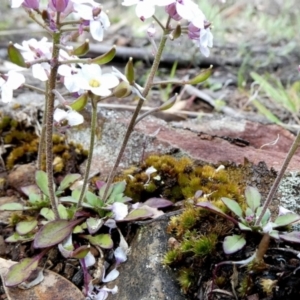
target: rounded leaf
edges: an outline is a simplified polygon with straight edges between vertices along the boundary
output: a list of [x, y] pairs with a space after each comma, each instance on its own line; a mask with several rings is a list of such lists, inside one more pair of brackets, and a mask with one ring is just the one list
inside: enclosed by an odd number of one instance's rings
[[226, 254], [230, 254], [234, 253], [238, 251], [244, 247], [246, 243], [246, 241], [243, 236], [239, 235], [234, 235], [230, 236], [227, 236], [224, 240], [223, 245], [223, 249]]

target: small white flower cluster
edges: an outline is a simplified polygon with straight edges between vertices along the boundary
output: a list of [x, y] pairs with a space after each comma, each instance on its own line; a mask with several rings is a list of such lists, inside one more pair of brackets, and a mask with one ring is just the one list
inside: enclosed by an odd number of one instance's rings
[[188, 31], [188, 35], [190, 39], [194, 40], [197, 45], [198, 45], [201, 52], [204, 56], [208, 57], [210, 53], [209, 47], [213, 47], [213, 36], [210, 30], [210, 23], [206, 19], [205, 15], [198, 6], [198, 5], [191, 0], [142, 0], [144, 1], [136, 0], [123, 0], [122, 5], [127, 6], [136, 5], [136, 14], [142, 21], [153, 16], [155, 12], [155, 6], [163, 6], [171, 18], [177, 21], [183, 19], [189, 21]]

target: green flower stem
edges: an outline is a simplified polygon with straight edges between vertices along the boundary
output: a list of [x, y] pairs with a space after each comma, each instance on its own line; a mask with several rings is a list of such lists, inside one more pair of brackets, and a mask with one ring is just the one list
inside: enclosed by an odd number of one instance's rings
[[256, 221], [255, 225], [259, 225], [261, 221], [261, 220], [270, 204], [272, 201], [280, 183], [281, 179], [282, 179], [287, 168], [299, 145], [300, 141], [300, 130], [299, 130], [295, 139], [287, 155], [279, 172], [270, 190], [266, 200], [263, 206], [261, 213]]
[[61, 22], [59, 25], [60, 28], [67, 25], [79, 25], [83, 22], [81, 21], [64, 21], [66, 22]]
[[[53, 64], [50, 73], [48, 83], [46, 98], [46, 103], [47, 107], [46, 112], [47, 112], [46, 119], [46, 137], [45, 141], [46, 163], [46, 170], [48, 182], [49, 196], [51, 205], [57, 220], [59, 219], [58, 205], [56, 199], [54, 190], [53, 169], [53, 143], [52, 139], [53, 133], [53, 123], [54, 107], [55, 95], [52, 91], [56, 88], [56, 82], [58, 67], [59, 48], [55, 45], [60, 43], [61, 32], [57, 32], [53, 34], [53, 41], [52, 60]], [[57, 18], [56, 23], [59, 24], [59, 18], [60, 14], [57, 12]]]
[[[126, 147], [131, 134], [134, 128], [137, 118], [144, 103], [144, 99], [140, 98], [137, 105], [129, 124], [119, 153], [114, 165], [108, 177], [106, 187], [103, 198], [105, 201], [106, 199], [109, 187], [112, 183], [118, 166], [120, 162]], [[143, 91], [142, 96], [145, 98], [148, 94], [151, 88], [154, 77], [157, 71], [166, 42], [168, 38], [164, 31], [163, 37], [162, 37], [152, 66]]]
[[91, 101], [92, 105], [91, 129], [90, 140], [89, 151], [88, 156], [85, 173], [84, 176], [83, 183], [79, 199], [77, 205], [76, 210], [81, 206], [86, 190], [88, 180], [89, 176], [90, 170], [93, 154], [95, 138], [96, 133], [97, 115], [97, 97], [94, 96]]

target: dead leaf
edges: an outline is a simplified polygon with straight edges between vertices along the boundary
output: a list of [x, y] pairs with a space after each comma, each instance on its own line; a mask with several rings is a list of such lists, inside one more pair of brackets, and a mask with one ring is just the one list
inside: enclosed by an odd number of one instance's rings
[[[52, 300], [56, 299], [73, 300], [84, 300], [85, 298], [79, 289], [69, 281], [63, 277], [56, 273], [49, 270], [44, 270], [44, 279], [41, 283], [37, 285], [32, 288], [24, 290], [17, 287], [7, 287], [3, 285], [6, 295], [9, 300], [22, 300], [26, 299], [37, 300]], [[10, 266], [16, 264], [16, 262], [0, 258], [0, 273], [2, 281], [4, 283], [4, 278]]]

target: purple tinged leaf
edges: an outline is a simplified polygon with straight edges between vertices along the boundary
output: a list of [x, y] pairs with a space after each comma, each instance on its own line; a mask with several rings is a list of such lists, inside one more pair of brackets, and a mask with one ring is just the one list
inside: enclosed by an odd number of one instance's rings
[[222, 202], [226, 205], [229, 210], [230, 210], [236, 215], [241, 218], [243, 217], [243, 213], [241, 208], [237, 202], [231, 199], [224, 197], [220, 199], [222, 200]]
[[18, 263], [9, 268], [9, 270], [5, 278], [5, 285], [9, 287], [18, 285], [19, 284], [28, 279], [33, 271], [37, 269], [40, 257], [39, 255], [38, 257], [32, 258], [26, 258], [22, 260]]
[[100, 234], [95, 236], [87, 235], [83, 235], [82, 237], [86, 239], [92, 244], [96, 246], [100, 246], [102, 248], [107, 249], [111, 249], [113, 246], [113, 242], [111, 237], [110, 234]]
[[227, 215], [217, 207], [211, 203], [207, 201], [203, 201], [196, 204], [196, 206], [199, 206], [203, 208], [211, 211], [222, 216], [237, 225], [238, 223], [238, 221], [231, 217]]
[[150, 207], [155, 208], [162, 208], [172, 206], [173, 204], [172, 202], [166, 199], [153, 197], [153, 198], [148, 199], [144, 204]]
[[284, 240], [289, 242], [300, 243], [300, 232], [298, 231], [293, 231], [288, 233], [282, 234], [279, 235], [280, 239]]
[[71, 257], [79, 259], [82, 259], [86, 257], [86, 256], [90, 251], [90, 247], [88, 245], [85, 245], [81, 246], [75, 249], [72, 254]]
[[68, 236], [72, 233], [73, 227], [82, 222], [85, 219], [80, 219], [75, 221], [59, 220], [52, 221], [41, 227], [41, 228], [36, 235], [34, 242], [34, 247], [37, 248], [43, 248], [50, 247], [54, 245], [58, 244], [62, 241]]
[[227, 236], [224, 240], [223, 245], [223, 249], [226, 254], [230, 254], [234, 253], [238, 251], [244, 247], [246, 243], [246, 241], [243, 236], [237, 235], [233, 235], [231, 236]]
[[282, 215], [277, 217], [275, 221], [274, 220], [275, 226], [272, 227], [275, 228], [283, 226], [286, 226], [291, 224], [295, 222], [300, 220], [300, 216], [294, 213], [287, 213], [289, 214]]
[[249, 186], [248, 186], [245, 191], [246, 202], [253, 212], [255, 212], [258, 207], [260, 206], [261, 200], [261, 196], [257, 188]]
[[125, 221], [130, 221], [142, 219], [148, 218], [152, 217], [153, 213], [154, 212], [149, 211], [146, 207], [142, 207], [133, 210], [122, 220]]
[[38, 222], [36, 221], [38, 220], [34, 220], [30, 221], [22, 221], [18, 223], [17, 223], [16, 227], [16, 231], [21, 235], [25, 235], [29, 233], [34, 229], [36, 228]]

